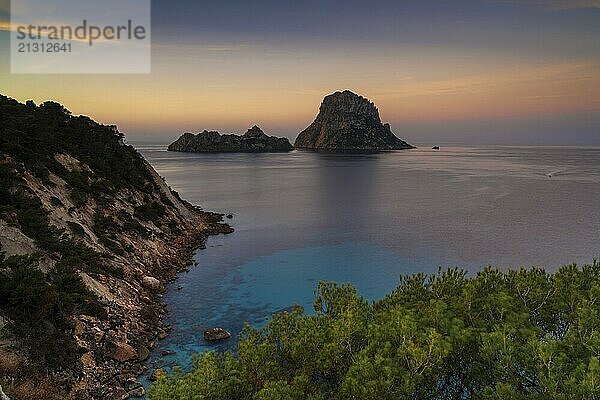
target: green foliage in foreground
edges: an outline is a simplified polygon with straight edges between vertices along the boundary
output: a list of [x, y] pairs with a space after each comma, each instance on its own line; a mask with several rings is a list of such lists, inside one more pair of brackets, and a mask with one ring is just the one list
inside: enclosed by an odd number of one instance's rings
[[450, 270], [427, 277], [421, 274], [402, 278], [399, 286], [383, 300], [371, 304], [358, 296], [352, 286], [321, 283], [316, 293], [315, 315], [305, 315], [301, 310], [275, 315], [266, 328], [258, 330], [246, 327], [242, 334], [237, 355], [210, 353], [198, 357], [192, 371], [160, 378], [151, 388], [150, 399], [251, 399], [255, 400], [352, 399], [600, 399], [600, 262], [582, 267], [566, 266], [551, 275], [540, 269], [502, 272], [487, 268], [469, 279], [461, 270]]

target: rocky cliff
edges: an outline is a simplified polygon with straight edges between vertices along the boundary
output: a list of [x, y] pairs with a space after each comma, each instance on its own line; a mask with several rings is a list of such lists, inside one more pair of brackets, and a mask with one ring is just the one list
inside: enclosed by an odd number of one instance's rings
[[0, 95], [0, 384], [11, 399], [120, 399], [143, 396], [143, 389], [136, 378], [146, 370], [143, 362], [159, 339], [167, 335], [169, 328], [162, 323], [164, 309], [159, 302], [164, 284], [188, 265], [194, 249], [203, 245], [207, 235], [232, 232], [219, 215], [204, 212], [181, 199], [162, 179], [134, 148], [126, 145], [123, 136], [115, 127], [100, 125], [86, 117], [73, 115], [59, 104], [50, 101], [37, 106], [32, 102], [24, 104]]
[[389, 124], [382, 124], [378, 110], [371, 101], [349, 91], [342, 91], [325, 97], [321, 105], [319, 113], [314, 122], [298, 136], [294, 146], [298, 149], [304, 149], [337, 152], [366, 152], [409, 149], [414, 147], [393, 135]]
[[205, 131], [195, 135], [191, 133], [186, 133], [168, 147], [168, 151], [189, 152], [206, 152], [210, 153], [229, 152], [257, 153], [260, 152], [287, 152], [294, 149], [287, 138], [280, 138], [268, 136], [258, 127], [254, 126], [243, 135], [226, 134], [222, 135], [215, 131]]

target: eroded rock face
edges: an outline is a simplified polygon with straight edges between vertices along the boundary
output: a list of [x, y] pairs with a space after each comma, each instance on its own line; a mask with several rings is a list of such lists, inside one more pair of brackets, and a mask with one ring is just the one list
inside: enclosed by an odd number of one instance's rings
[[267, 136], [259, 127], [255, 126], [250, 129], [242, 136], [230, 134], [221, 134], [215, 131], [206, 131], [196, 134], [186, 133], [168, 147], [168, 151], [189, 152], [206, 152], [210, 153], [229, 152], [257, 153], [262, 152], [287, 152], [294, 149], [287, 138], [282, 138]]
[[0, 387], [0, 400], [10, 400], [10, 399], [3, 391], [1, 385]]
[[325, 97], [321, 105], [319, 114], [313, 123], [299, 135], [295, 142], [295, 148], [304, 149], [335, 152], [368, 152], [410, 149], [414, 147], [395, 136], [392, 132], [389, 124], [382, 124], [378, 110], [372, 102], [365, 98], [349, 91], [335, 93]]

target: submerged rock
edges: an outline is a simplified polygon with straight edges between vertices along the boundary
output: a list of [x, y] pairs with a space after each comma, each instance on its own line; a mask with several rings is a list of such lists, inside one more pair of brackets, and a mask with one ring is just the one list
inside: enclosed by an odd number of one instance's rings
[[378, 110], [370, 100], [349, 91], [335, 93], [325, 97], [321, 105], [319, 113], [314, 122], [299, 135], [295, 142], [295, 148], [333, 152], [374, 152], [378, 151], [412, 149], [414, 147], [395, 136], [392, 132], [389, 124], [382, 124]]
[[280, 309], [273, 312], [273, 315], [286, 314], [291, 314], [297, 312], [297, 313], [301, 313], [305, 310], [302, 306], [298, 305], [290, 305], [292, 306], [285, 307]]
[[228, 339], [232, 336], [231, 335], [228, 331], [222, 328], [212, 328], [210, 329], [205, 331], [204, 334], [204, 339], [207, 341], [219, 341]]
[[195, 135], [191, 133], [186, 133], [168, 147], [168, 151], [189, 152], [206, 152], [210, 153], [229, 152], [254, 153], [269, 152], [287, 152], [294, 149], [287, 138], [283, 138], [267, 136], [259, 127], [255, 126], [247, 131], [244, 135], [224, 134], [214, 131], [204, 131]]

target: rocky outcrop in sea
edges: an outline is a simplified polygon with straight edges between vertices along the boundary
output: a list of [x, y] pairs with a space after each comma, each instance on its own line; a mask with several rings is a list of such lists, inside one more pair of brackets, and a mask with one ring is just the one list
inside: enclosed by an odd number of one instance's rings
[[395, 136], [392, 132], [389, 124], [382, 124], [378, 110], [371, 101], [350, 91], [337, 92], [325, 97], [321, 105], [319, 113], [314, 122], [299, 135], [294, 145], [298, 149], [302, 149], [333, 152], [370, 152], [411, 149], [415, 147]]
[[212, 328], [205, 331], [203, 337], [204, 335], [204, 340], [208, 342], [213, 342], [225, 340], [231, 338], [231, 333], [226, 330], [223, 328], [215, 327], [217, 328]]
[[214, 131], [204, 131], [195, 135], [191, 133], [186, 133], [168, 147], [168, 151], [187, 152], [214, 153], [255, 153], [278, 152], [287, 152], [294, 149], [287, 138], [281, 138], [266, 135], [259, 127], [255, 126], [247, 131], [244, 135], [224, 134]]

